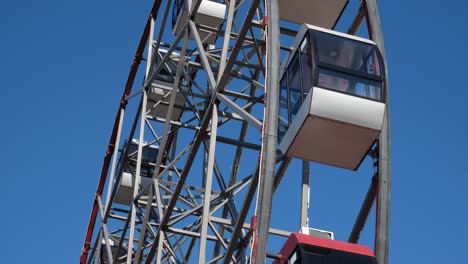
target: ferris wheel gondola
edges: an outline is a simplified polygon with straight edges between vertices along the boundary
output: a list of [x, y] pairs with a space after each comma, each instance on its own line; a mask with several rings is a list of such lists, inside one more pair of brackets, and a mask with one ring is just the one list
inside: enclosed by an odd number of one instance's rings
[[375, 43], [369, 40], [310, 25], [303, 25], [293, 45], [293, 51], [283, 64], [282, 69], [280, 89], [280, 106], [278, 140], [281, 151], [288, 156], [348, 169], [356, 170], [381, 131], [383, 122], [385, 106], [385, 73], [381, 54]]

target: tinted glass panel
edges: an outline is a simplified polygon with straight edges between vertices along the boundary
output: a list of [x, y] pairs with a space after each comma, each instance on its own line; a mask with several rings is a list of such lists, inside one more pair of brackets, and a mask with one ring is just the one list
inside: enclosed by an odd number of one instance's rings
[[[174, 82], [174, 79], [176, 71], [176, 67], [170, 62], [166, 62], [159, 73], [156, 77], [156, 79], [161, 81], [168, 82]], [[162, 61], [164, 56], [166, 56], [167, 53], [163, 50], [159, 50], [157, 56], [156, 55], [155, 65], [153, 69], [156, 70], [157, 65]]]
[[302, 103], [301, 83], [299, 71], [299, 61], [297, 53], [292, 60], [288, 68], [288, 75], [287, 73], [288, 78], [289, 100], [289, 104], [290, 112], [289, 121], [292, 122], [294, 118]]
[[288, 127], [288, 103], [287, 82], [287, 75], [285, 74], [280, 84], [280, 109], [279, 113], [278, 134], [278, 140], [281, 141]]
[[333, 250], [317, 247], [303, 245], [299, 245], [297, 250], [300, 256], [300, 261], [296, 263], [311, 264], [377, 264], [375, 257], [368, 256], [351, 253], [343, 251]]
[[317, 85], [319, 87], [330, 89], [349, 94], [372, 99], [378, 101], [382, 101], [382, 82], [376, 81], [355, 76], [323, 68], [319, 68], [318, 82]]
[[[156, 80], [164, 81], [165, 82], [174, 83], [177, 69], [177, 62], [175, 62], [169, 59], [163, 66], [163, 67], [159, 73], [156, 77]], [[156, 70], [156, 66], [161, 60], [162, 62], [163, 57], [166, 56], [166, 52], [164, 50], [160, 50], [157, 55], [154, 70]], [[182, 73], [179, 83], [179, 87], [186, 87], [188, 86], [188, 82]], [[187, 68], [185, 66], [184, 72], [186, 72]], [[177, 54], [172, 53], [174, 54], [172, 56], [177, 55]]]
[[312, 31], [318, 54], [319, 63], [327, 64], [344, 68], [357, 73], [364, 73], [373, 75], [377, 77], [381, 77], [381, 71], [380, 62], [377, 55], [378, 50], [375, 45], [334, 35], [322, 32]]
[[174, 76], [165, 68], [167, 67], [163, 67], [157, 76], [156, 79], [161, 81], [173, 83], [174, 81]]
[[[150, 148], [149, 146], [145, 146], [143, 147], [142, 156], [142, 162], [146, 163], [151, 162], [155, 162], [158, 154], [158, 149], [154, 148]], [[137, 158], [138, 145], [133, 143], [132, 142], [129, 146], [129, 152], [128, 150], [129, 158], [136, 160]]]
[[302, 85], [303, 96], [304, 100], [313, 85], [312, 78], [313, 80], [312, 63], [312, 51], [308, 36], [308, 34], [307, 34], [302, 43], [300, 47], [300, 65], [301, 67]]
[[[158, 149], [153, 147], [145, 146], [144, 145], [142, 153], [142, 163], [140, 172], [140, 176], [145, 177], [152, 177], [154, 170], [154, 166], [149, 165], [150, 162], [155, 162], [158, 154]], [[136, 163], [138, 150], [138, 146], [136, 143], [132, 143], [127, 147], [129, 148], [128, 153], [130, 159], [127, 166], [124, 171], [130, 173], [134, 174], [136, 171]]]

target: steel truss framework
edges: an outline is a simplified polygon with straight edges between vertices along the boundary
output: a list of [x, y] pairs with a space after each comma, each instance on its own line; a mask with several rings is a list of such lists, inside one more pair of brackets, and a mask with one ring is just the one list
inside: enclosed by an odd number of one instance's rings
[[[225, 20], [215, 29], [195, 24], [193, 17], [201, 3], [194, 1], [188, 21], [178, 35], [166, 40], [171, 33], [168, 25], [173, 1], [156, 0], [151, 11], [133, 62], [117, 114], [104, 161], [81, 257], [81, 263], [192, 263], [196, 260], [200, 263], [264, 263], [266, 257], [278, 257], [267, 252], [268, 235], [289, 236], [290, 232], [270, 228], [270, 214], [273, 196], [291, 161], [277, 150], [277, 132], [280, 49], [288, 51], [289, 47], [280, 45], [280, 38], [295, 36], [294, 30], [279, 26], [278, 1], [238, 0], [224, 1], [227, 7]], [[349, 239], [350, 242], [357, 242], [373, 203], [377, 201], [375, 239], [375, 251], [379, 264], [387, 263], [388, 252], [390, 189], [390, 138], [387, 84], [387, 108], [383, 130], [371, 154], [376, 162], [377, 169]], [[362, 1], [347, 33], [356, 34], [365, 19], [370, 37], [384, 53], [380, 21], [375, 0]], [[151, 84], [167, 63], [176, 69], [174, 87], [179, 87], [180, 82], [187, 80], [189, 89], [177, 91], [184, 96], [185, 105], [176, 104], [177, 94], [174, 89], [157, 102], [147, 100]], [[115, 198], [123, 172], [133, 161], [135, 165], [132, 173], [134, 177], [133, 202], [129, 205], [116, 203]], [[157, 146], [159, 150], [156, 160], [149, 164], [152, 168], [152, 184], [142, 186], [142, 152], [149, 145]], [[134, 82], [144, 53], [146, 58], [146, 69], [140, 71], [144, 77], [144, 85], [139, 87]], [[167, 111], [166, 118], [149, 115], [150, 110], [166, 103]], [[215, 45], [204, 45], [200, 32], [215, 34], [218, 38]], [[303, 162], [303, 189], [308, 186], [309, 162]], [[129, 153], [126, 142], [132, 139], [139, 139], [136, 153]], [[255, 192], [258, 196], [254, 222], [251, 226], [247, 220], [254, 209]], [[304, 201], [301, 213], [301, 223], [306, 224], [307, 207]], [[128, 117], [127, 105], [134, 104], [137, 115]], [[171, 118], [175, 109], [183, 109], [183, 115], [176, 120]], [[160, 48], [167, 49], [160, 60], [156, 59]], [[129, 161], [129, 154], [134, 154], [135, 160]]]

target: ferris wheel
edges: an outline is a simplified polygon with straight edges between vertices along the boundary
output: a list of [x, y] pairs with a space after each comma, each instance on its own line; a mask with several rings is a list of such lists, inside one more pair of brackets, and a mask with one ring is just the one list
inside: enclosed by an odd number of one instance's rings
[[[346, 0], [243, 0], [156, 0], [151, 10], [135, 55], [119, 106], [100, 176], [79, 263], [315, 263], [335, 263], [338, 258], [344, 263], [387, 263], [388, 251], [391, 176], [390, 159], [389, 92], [381, 25], [375, 0], [350, 1]], [[335, 239], [333, 231], [311, 225], [308, 220], [310, 191], [309, 186], [310, 163], [316, 166], [330, 166], [357, 173], [367, 166], [368, 191], [355, 209], [354, 224], [346, 242]], [[281, 211], [285, 223], [292, 214], [299, 220], [294, 230], [288, 225], [272, 227], [273, 199], [282, 191], [281, 187], [288, 172], [301, 175], [298, 186], [287, 187], [292, 197], [289, 202], [297, 200], [300, 208]], [[373, 205], [376, 211], [373, 248], [357, 244]]]

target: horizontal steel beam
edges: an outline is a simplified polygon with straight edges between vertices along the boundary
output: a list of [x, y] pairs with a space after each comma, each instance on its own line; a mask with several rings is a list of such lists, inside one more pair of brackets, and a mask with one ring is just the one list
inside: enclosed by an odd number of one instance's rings
[[262, 123], [248, 112], [234, 102], [224, 95], [222, 94], [217, 94], [217, 98], [223, 103], [236, 113], [239, 115], [246, 121], [255, 128], [261, 131]]
[[[215, 223], [222, 224], [230, 226], [235, 226], [235, 224], [231, 221], [233, 220], [211, 216], [210, 219], [210, 221]], [[273, 228], [270, 228], [269, 231], [270, 234], [275, 235], [286, 237], [289, 237], [291, 233], [291, 232]], [[243, 226], [244, 229], [249, 229], [251, 228], [251, 224], [248, 223], [244, 223]]]

